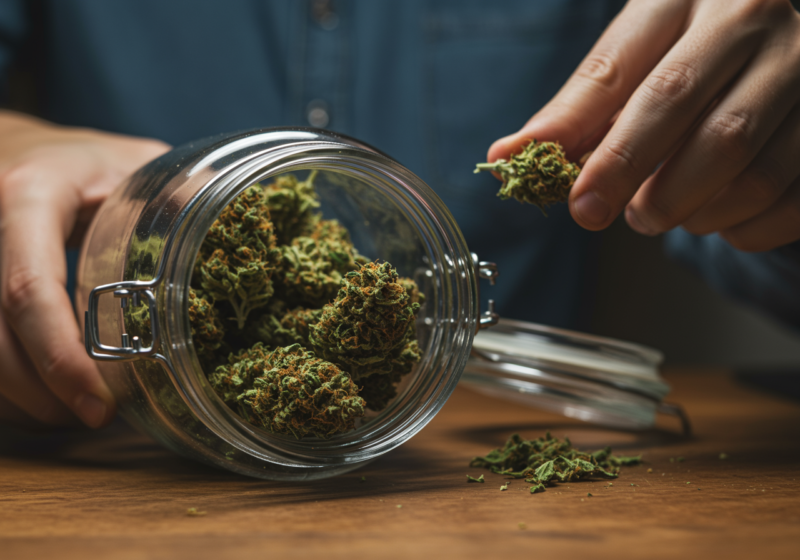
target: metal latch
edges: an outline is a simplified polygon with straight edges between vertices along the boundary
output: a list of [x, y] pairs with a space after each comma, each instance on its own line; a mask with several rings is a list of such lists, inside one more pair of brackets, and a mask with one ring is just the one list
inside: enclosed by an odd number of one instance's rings
[[[476, 276], [478, 280], [478, 297], [480, 302], [480, 279], [485, 279], [489, 280], [491, 285], [495, 285], [496, 279], [499, 274], [497, 266], [494, 262], [480, 261], [476, 253], [471, 253], [475, 269]], [[495, 303], [493, 299], [488, 299], [488, 310], [480, 314], [477, 330], [485, 329], [497, 324], [500, 318], [499, 314], [495, 310]]]
[[[124, 281], [116, 283], [103, 285], [96, 287], [91, 291], [85, 316], [84, 334], [86, 351], [93, 359], [103, 361], [129, 361], [145, 358], [161, 360], [165, 359], [158, 352], [160, 339], [159, 324], [156, 303], [155, 289], [157, 281]], [[136, 336], [130, 337], [128, 333], [122, 333], [121, 338], [121, 346], [117, 347], [105, 345], [100, 342], [98, 322], [98, 309], [100, 296], [112, 292], [114, 297], [121, 299], [121, 306], [123, 310], [130, 305], [135, 308], [143, 304], [147, 305], [149, 309], [152, 338], [151, 346], [143, 347], [140, 339]]]

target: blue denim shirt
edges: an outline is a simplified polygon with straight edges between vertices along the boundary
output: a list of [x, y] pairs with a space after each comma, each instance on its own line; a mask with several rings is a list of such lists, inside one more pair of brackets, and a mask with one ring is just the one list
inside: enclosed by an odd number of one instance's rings
[[14, 56], [33, 69], [40, 115], [54, 122], [157, 138], [176, 144], [221, 132], [267, 126], [318, 124], [370, 143], [403, 163], [435, 189], [455, 215], [473, 252], [498, 263], [501, 273], [496, 289], [482, 291], [497, 300], [500, 315], [568, 327], [585, 327], [590, 307], [597, 235], [580, 229], [570, 218], [565, 204], [553, 208], [548, 219], [534, 208], [496, 199], [497, 181], [488, 174], [473, 175], [474, 163], [483, 160], [493, 140], [516, 130], [558, 90], [619, 9], [621, 0], [335, 0], [331, 3], [295, 0], [44, 0], [30, 5], [22, 0], [0, 1], [0, 72], [4, 76]]

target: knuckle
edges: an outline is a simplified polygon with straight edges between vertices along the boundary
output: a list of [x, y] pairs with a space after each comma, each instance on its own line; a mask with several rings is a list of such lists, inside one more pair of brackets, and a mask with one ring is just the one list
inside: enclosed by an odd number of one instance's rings
[[655, 103], [681, 107], [690, 102], [695, 95], [699, 78], [696, 71], [691, 65], [677, 62], [672, 62], [658, 67], [649, 74], [642, 83], [643, 90]]
[[585, 58], [576, 71], [576, 75], [589, 80], [607, 89], [616, 90], [621, 82], [622, 76], [622, 72], [617, 57], [612, 53], [608, 51], [592, 52]]
[[640, 171], [641, 167], [637, 157], [627, 146], [623, 141], [617, 140], [611, 140], [603, 148], [604, 158], [616, 167], [621, 167], [627, 174], [634, 174]]
[[[40, 375], [43, 381], [50, 386], [59, 386], [63, 385], [64, 379], [64, 373], [71, 364], [71, 357], [69, 352], [47, 345], [43, 351], [39, 361], [40, 371]], [[70, 387], [74, 389], [80, 389], [77, 387]]]
[[703, 124], [704, 134], [710, 138], [711, 143], [722, 157], [733, 162], [738, 163], [748, 159], [756, 152], [757, 148], [754, 136], [751, 130], [750, 122], [744, 116], [732, 113], [720, 113], [709, 117]]
[[31, 304], [42, 282], [41, 275], [27, 268], [12, 270], [8, 274], [0, 292], [0, 306], [7, 317], [13, 321], [21, 316], [28, 308]]

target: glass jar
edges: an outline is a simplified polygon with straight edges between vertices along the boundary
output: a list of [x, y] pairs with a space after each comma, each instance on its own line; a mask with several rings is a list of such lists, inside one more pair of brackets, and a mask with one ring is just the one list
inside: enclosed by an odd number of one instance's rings
[[[188, 457], [247, 475], [269, 479], [296, 480], [326, 477], [352, 470], [404, 443], [427, 424], [450, 396], [466, 363], [477, 327], [498, 320], [492, 310], [479, 314], [478, 277], [493, 279], [497, 271], [470, 253], [453, 217], [435, 193], [410, 171], [382, 153], [353, 139], [314, 129], [283, 128], [222, 135], [179, 147], [142, 168], [109, 198], [99, 210], [86, 237], [79, 262], [76, 304], [85, 311], [84, 324], [87, 352], [100, 362], [101, 373], [118, 401], [121, 413], [127, 420], [168, 447]], [[392, 262], [400, 275], [414, 277], [427, 299], [416, 320], [422, 359], [398, 389], [398, 396], [382, 412], [369, 414], [354, 430], [325, 440], [313, 438], [293, 439], [265, 431], [244, 421], [216, 395], [203, 373], [192, 343], [187, 301], [194, 261], [207, 231], [223, 208], [248, 186], [287, 173], [301, 174], [317, 170], [315, 182], [325, 218], [335, 218], [349, 229], [355, 246], [366, 256]], [[151, 333], [132, 337], [126, 325], [126, 310], [148, 306]]]

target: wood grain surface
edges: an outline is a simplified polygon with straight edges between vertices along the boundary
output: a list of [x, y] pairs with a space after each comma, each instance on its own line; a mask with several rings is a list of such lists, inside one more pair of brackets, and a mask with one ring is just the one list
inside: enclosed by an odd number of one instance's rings
[[[441, 413], [413, 440], [361, 470], [338, 478], [310, 483], [290, 484], [260, 481], [218, 471], [181, 459], [119, 423], [99, 433], [24, 435], [6, 432], [0, 434], [0, 559], [23, 558], [196, 558], [560, 558], [800, 558], [800, 403], [741, 386], [728, 374], [706, 370], [667, 372], [674, 389], [670, 399], [683, 405], [694, 422], [695, 436], [683, 439], [669, 422], [662, 428], [641, 433], [610, 431], [458, 389]], [[507, 491], [499, 491], [505, 477], [486, 472], [486, 484], [467, 484], [465, 475], [485, 472], [467, 467], [470, 458], [500, 445], [515, 431], [534, 438], [548, 431], [571, 438], [576, 446], [589, 449], [610, 445], [619, 453], [644, 453], [645, 465], [625, 468], [611, 487], [607, 481], [568, 483], [532, 496], [525, 481], [511, 480]], [[187, 516], [189, 507], [206, 515]]]

